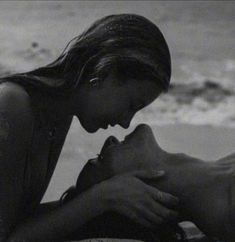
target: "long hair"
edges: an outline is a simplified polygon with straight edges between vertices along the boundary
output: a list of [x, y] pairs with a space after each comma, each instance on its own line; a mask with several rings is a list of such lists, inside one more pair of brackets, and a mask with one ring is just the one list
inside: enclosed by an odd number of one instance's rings
[[60, 56], [56, 60], [49, 64], [29, 72], [11, 75], [3, 79], [5, 80], [17, 82], [27, 87], [31, 88], [54, 95], [59, 95], [63, 96], [72, 92], [78, 86], [93, 77], [104, 78], [113, 67], [121, 75], [142, 80], [150, 80], [161, 86], [162, 90], [167, 90], [169, 85], [171, 73], [171, 61], [168, 47], [163, 35], [157, 26], [144, 17], [133, 14], [120, 14], [107, 16], [100, 19], [95, 22], [84, 32], [80, 35], [72, 39]]

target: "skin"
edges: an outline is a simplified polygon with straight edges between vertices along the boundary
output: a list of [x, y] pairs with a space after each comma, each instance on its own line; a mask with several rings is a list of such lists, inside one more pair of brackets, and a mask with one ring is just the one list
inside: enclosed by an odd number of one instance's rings
[[192, 221], [206, 234], [212, 238], [218, 238], [224, 241], [232, 242], [235, 238], [234, 228], [235, 220], [234, 200], [235, 196], [234, 189], [235, 167], [235, 153], [213, 162], [207, 162], [182, 154], [175, 154], [169, 153], [160, 148], [154, 137], [153, 133], [150, 127], [146, 125], [139, 125], [131, 134], [126, 137], [124, 141], [120, 142], [114, 137], [109, 137], [106, 141], [101, 151], [101, 155], [102, 159], [98, 158], [91, 159], [84, 168], [78, 179], [77, 184], [80, 184], [78, 191], [84, 191], [88, 187], [100, 182], [114, 175], [112, 182], [106, 185], [118, 186], [121, 190], [124, 185], [117, 182], [118, 178], [133, 171], [144, 170], [164, 170], [166, 174], [165, 178], [158, 182], [149, 180], [148, 183], [155, 186], [163, 191], [168, 192], [180, 198], [179, 210], [180, 214], [179, 221]]
[[[146, 80], [141, 81], [133, 80], [118, 80], [112, 72], [107, 78], [94, 84], [85, 83], [81, 86], [68, 98], [53, 98], [35, 93], [30, 96], [19, 84], [9, 83], [2, 83], [0, 87], [4, 90], [0, 94], [0, 109], [1, 117], [0, 158], [1, 171], [0, 182], [0, 190], [2, 195], [0, 201], [0, 220], [1, 224], [0, 241], [63, 241], [68, 235], [91, 219], [109, 210], [122, 211], [119, 206], [110, 207], [110, 201], [115, 201], [116, 197], [111, 194], [118, 194], [123, 200], [123, 206], [133, 211], [139, 196], [150, 186], [140, 181], [137, 175], [135, 179], [130, 176], [130, 185], [121, 191], [116, 187], [108, 186], [107, 190], [103, 188], [105, 184], [96, 185], [77, 197], [68, 204], [60, 207], [58, 201], [42, 204], [40, 203], [49, 183], [55, 168], [73, 117], [77, 116], [84, 128], [89, 132], [94, 132], [100, 128], [106, 128], [108, 123], [113, 125], [120, 124], [123, 128], [128, 127], [132, 118], [137, 111], [157, 98], [161, 91], [159, 87], [153, 83]], [[157, 194], [150, 202], [156, 206], [161, 202], [161, 208], [167, 209], [169, 215], [161, 220], [157, 219], [153, 220], [146, 209], [145, 218], [150, 217], [150, 224], [158, 224], [175, 216], [175, 210], [169, 204], [175, 203], [176, 198], [162, 192], [161, 200], [158, 196], [159, 191], [153, 188], [148, 190], [149, 196]], [[125, 198], [127, 193], [138, 191], [138, 195], [127, 201]], [[160, 176], [156, 174], [147, 173], [144, 175], [158, 181]], [[49, 133], [56, 124], [56, 130], [54, 138], [50, 138]], [[138, 210], [135, 214], [137, 220], [143, 216], [143, 212]], [[120, 183], [126, 182], [125, 178], [120, 177]], [[30, 150], [30, 155], [28, 164], [26, 160]], [[145, 199], [138, 204], [145, 204]], [[99, 196], [102, 191], [103, 197]]]
[[111, 71], [107, 77], [104, 80], [96, 79], [93, 84], [86, 83], [76, 91], [72, 102], [75, 106], [74, 109], [82, 125], [87, 131], [92, 133], [97, 131], [100, 128], [106, 129], [109, 125], [114, 126], [118, 124], [124, 128], [128, 128], [132, 119], [136, 112], [153, 102], [161, 93], [161, 89], [153, 82], [146, 80], [128, 80], [123, 77], [121, 81], [118, 77], [115, 71]]

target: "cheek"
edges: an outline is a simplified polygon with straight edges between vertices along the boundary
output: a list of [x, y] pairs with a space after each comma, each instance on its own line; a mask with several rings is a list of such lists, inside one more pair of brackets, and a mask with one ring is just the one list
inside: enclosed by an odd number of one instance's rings
[[130, 108], [130, 104], [129, 97], [124, 95], [120, 95], [115, 98], [112, 103], [113, 107], [115, 107], [115, 110], [122, 114], [126, 113], [128, 112]]
[[149, 144], [147, 142], [146, 144], [142, 144], [141, 152], [140, 156], [142, 157], [142, 160], [146, 167], [149, 168], [153, 166], [154, 166], [155, 162], [155, 159], [156, 155], [154, 151], [155, 151], [155, 148]]
[[104, 116], [103, 115], [103, 110], [104, 110], [100, 104], [96, 102], [90, 101], [92, 102], [87, 103], [87, 105], [84, 105], [84, 107], [80, 116], [81, 121], [86, 125], [91, 126], [97, 126], [97, 122], [98, 124], [100, 121], [100, 117]]
[[133, 151], [127, 152], [125, 152], [121, 151], [116, 153], [116, 155], [111, 157], [112, 162], [110, 162], [110, 168], [113, 172], [115, 174], [119, 174], [136, 170], [140, 170], [144, 168], [144, 165], [142, 157], [140, 157], [138, 153], [132, 150]]

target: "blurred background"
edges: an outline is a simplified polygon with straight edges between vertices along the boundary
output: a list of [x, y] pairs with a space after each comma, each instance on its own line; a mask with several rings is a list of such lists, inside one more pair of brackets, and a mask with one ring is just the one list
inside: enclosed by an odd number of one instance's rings
[[143, 15], [158, 25], [165, 37], [171, 51], [173, 72], [171, 81], [172, 85], [168, 94], [163, 96], [157, 101], [137, 115], [132, 123], [147, 122], [153, 124], [181, 123], [235, 126], [235, 115], [234, 100], [235, 87], [234, 83], [235, 77], [235, 29], [234, 25], [235, 17], [235, 3], [223, 1], [181, 1], [128, 1], [70, 1], [66, 2], [60, 1], [20, 1], [0, 2], [0, 74], [3, 75], [9, 72], [24, 71], [46, 64], [53, 60], [61, 53], [67, 42], [75, 36], [78, 35], [94, 21], [106, 15], [118, 13], [135, 13]]
[[233, 150], [235, 146], [235, 105], [235, 50], [234, 46], [235, 40], [235, 2], [231, 1], [135, 1], [13, 1], [6, 2], [0, 1], [0, 76], [18, 72], [27, 71], [51, 62], [60, 54], [66, 45], [73, 37], [78, 35], [97, 19], [109, 14], [128, 13], [135, 13], [145, 16], [157, 25], [163, 33], [170, 49], [172, 60], [172, 72], [171, 87], [168, 93], [164, 94], [148, 107], [139, 112], [131, 123], [131, 127], [126, 131], [118, 127], [113, 128], [106, 131], [100, 130], [95, 135], [87, 134], [75, 118], [73, 123], [50, 187], [46, 195], [45, 200], [57, 199], [68, 186], [74, 183], [79, 172], [87, 159], [98, 153], [105, 138], [111, 133], [121, 138], [135, 127], [137, 123], [144, 122], [150, 124], [153, 128], [157, 138], [163, 147], [173, 151], [183, 151], [210, 160], [217, 158]]
[[[75, 1], [0, 1], [0, 77], [12, 73], [27, 71], [50, 63], [62, 52], [66, 45], [73, 37], [78, 35], [97, 19], [106, 15], [122, 13], [135, 13], [145, 16], [157, 25], [163, 33], [170, 49], [172, 60], [172, 71], [171, 86], [169, 92], [160, 96], [157, 100], [137, 114], [131, 123], [131, 127], [127, 130], [117, 127], [101, 130], [94, 134], [89, 134], [84, 131], [75, 117], [53, 177], [43, 201], [58, 199], [67, 188], [75, 183], [78, 175], [88, 158], [94, 157], [98, 153], [105, 139], [111, 134], [121, 139], [135, 127], [138, 123], [142, 122], [150, 124], [160, 145], [167, 150], [173, 152], [184, 152], [200, 158], [212, 161], [234, 151], [235, 143], [235, 50], [234, 46], [235, 40], [235, 2], [229, 1]], [[184, 226], [189, 233], [189, 237], [196, 238], [202, 236], [196, 228], [189, 223], [185, 223]]]

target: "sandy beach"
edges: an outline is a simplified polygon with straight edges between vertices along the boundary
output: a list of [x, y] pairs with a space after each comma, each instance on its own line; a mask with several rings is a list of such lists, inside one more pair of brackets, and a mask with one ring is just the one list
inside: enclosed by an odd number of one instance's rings
[[235, 35], [234, 26], [235, 14], [235, 2], [206, 2], [194, 1], [190, 2], [178, 1], [167, 2], [157, 1], [73, 1], [66, 2], [59, 1], [2, 1], [0, 5], [0, 77], [11, 73], [27, 71], [47, 64], [54, 60], [62, 51], [66, 45], [73, 37], [78, 35], [97, 19], [109, 14], [126, 13], [133, 13], [140, 14], [148, 18], [159, 26], [168, 42], [172, 57], [172, 83], [169, 92], [161, 97], [147, 108], [137, 114], [128, 130], [117, 127], [106, 130], [101, 130], [94, 134], [89, 134], [82, 129], [75, 117], [68, 135], [60, 158], [51, 182], [43, 201], [57, 200], [68, 187], [75, 184], [78, 175], [86, 161], [98, 153], [105, 139], [110, 135], [114, 135], [120, 139], [133, 130], [136, 125], [143, 122], [150, 124], [154, 131], [155, 136], [161, 146], [170, 152], [182, 152], [212, 162], [217, 159], [235, 151], [235, 88], [234, 84], [235, 74], [235, 53], [233, 52]]

